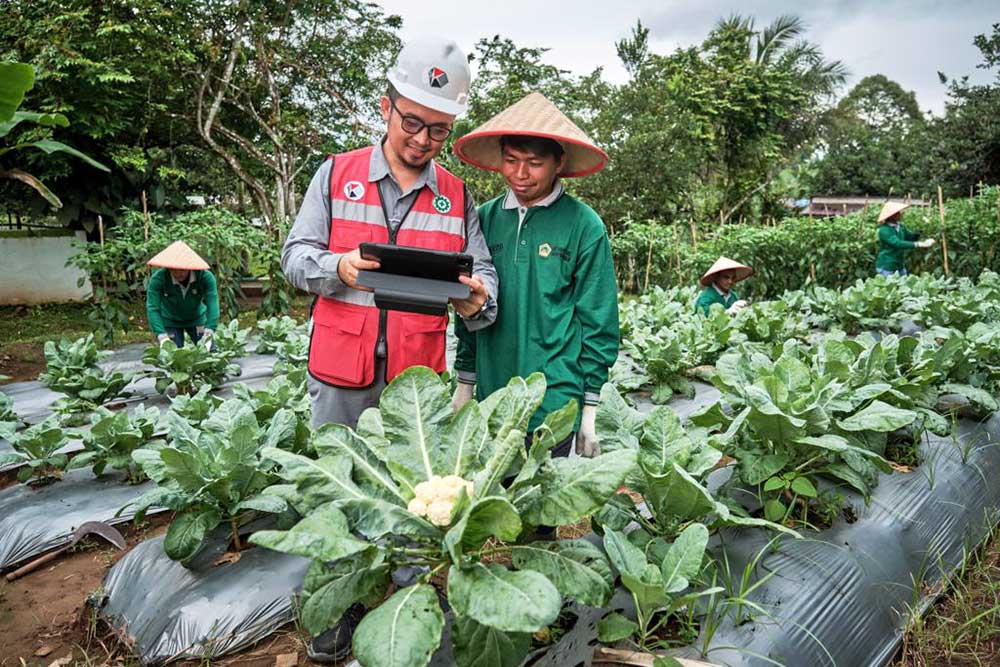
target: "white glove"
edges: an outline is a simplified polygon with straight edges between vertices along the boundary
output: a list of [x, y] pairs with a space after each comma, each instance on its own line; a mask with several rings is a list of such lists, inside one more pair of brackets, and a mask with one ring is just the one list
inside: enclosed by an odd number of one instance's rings
[[921, 248], [928, 248], [932, 247], [935, 243], [935, 239], [931, 238], [915, 242], [915, 246]]
[[599, 444], [596, 432], [596, 405], [583, 405], [580, 427], [576, 439], [576, 453], [581, 456], [587, 458], [592, 458], [600, 454]]
[[474, 385], [461, 382], [458, 382], [456, 389], [454, 393], [452, 402], [453, 410], [456, 414], [473, 396]]
[[160, 333], [162, 334], [157, 335], [157, 338], [158, 344], [162, 346], [169, 338], [168, 334], [164, 333]]
[[212, 338], [214, 334], [214, 330], [209, 328], [202, 328], [199, 332], [200, 337], [207, 341]]
[[747, 302], [744, 300], [738, 300], [731, 305], [725, 312], [730, 315], [734, 315], [738, 313], [747, 306]]

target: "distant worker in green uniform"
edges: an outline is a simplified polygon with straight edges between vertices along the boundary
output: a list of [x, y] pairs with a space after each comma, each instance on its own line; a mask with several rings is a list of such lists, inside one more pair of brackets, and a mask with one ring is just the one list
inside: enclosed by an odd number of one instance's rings
[[695, 303], [695, 310], [700, 310], [703, 314], [708, 315], [713, 304], [720, 304], [729, 315], [734, 315], [747, 306], [746, 300], [741, 300], [736, 292], [732, 288], [734, 284], [746, 279], [754, 273], [752, 268], [725, 257], [721, 255], [699, 281], [703, 288]]
[[494, 326], [470, 332], [463, 326], [455, 326], [459, 342], [455, 367], [459, 384], [453, 401], [456, 410], [472, 397], [473, 385], [480, 400], [506, 385], [511, 378], [541, 371], [546, 375], [547, 391], [542, 405], [529, 422], [530, 433], [551, 413], [575, 399], [581, 407], [572, 435], [552, 449], [552, 456], [568, 456], [575, 439], [577, 454], [591, 458], [599, 453], [595, 422], [599, 394], [618, 355], [619, 337], [617, 288], [609, 239], [602, 219], [593, 209], [565, 192], [559, 178], [587, 176], [603, 169], [608, 156], [543, 95], [533, 92], [455, 143], [455, 154], [466, 163], [502, 174], [510, 190], [480, 207], [478, 216], [499, 278], [498, 314]]
[[148, 266], [159, 267], [150, 277], [147, 287], [147, 317], [150, 328], [161, 344], [167, 340], [173, 340], [178, 347], [184, 346], [185, 334], [196, 343], [202, 338], [210, 340], [219, 321], [219, 304], [216, 280], [207, 262], [182, 241], [176, 241], [147, 262]]
[[876, 274], [884, 276], [899, 275], [904, 276], [908, 275], [905, 263], [905, 254], [908, 249], [917, 248], [927, 249], [934, 245], [935, 239], [920, 240], [920, 233], [909, 230], [903, 226], [900, 220], [902, 211], [909, 208], [910, 204], [898, 202], [886, 202], [879, 216], [878, 240], [879, 248], [876, 265]]

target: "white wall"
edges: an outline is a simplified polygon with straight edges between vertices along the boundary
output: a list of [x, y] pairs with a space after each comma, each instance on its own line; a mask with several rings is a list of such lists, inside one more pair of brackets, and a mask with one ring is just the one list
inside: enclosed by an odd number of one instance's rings
[[84, 274], [74, 267], [65, 267], [66, 260], [76, 251], [71, 244], [75, 239], [84, 240], [84, 233], [67, 231], [65, 236], [18, 236], [19, 232], [0, 232], [0, 305], [49, 303], [86, 300], [91, 294], [91, 283], [86, 278], [82, 287], [77, 287], [77, 281]]

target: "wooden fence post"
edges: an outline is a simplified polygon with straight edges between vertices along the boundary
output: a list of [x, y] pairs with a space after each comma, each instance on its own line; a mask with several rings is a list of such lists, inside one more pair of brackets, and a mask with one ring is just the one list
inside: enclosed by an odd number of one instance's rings
[[651, 266], [651, 262], [655, 233], [654, 234], [655, 227], [655, 223], [650, 220], [650, 226], [649, 233], [650, 237], [648, 246], [643, 289], [644, 294], [648, 289]]
[[940, 218], [940, 228], [942, 240], [943, 268], [946, 276], [950, 274], [949, 265], [947, 245], [947, 239], [945, 227], [945, 211], [943, 201], [942, 189], [940, 185], [937, 186]]

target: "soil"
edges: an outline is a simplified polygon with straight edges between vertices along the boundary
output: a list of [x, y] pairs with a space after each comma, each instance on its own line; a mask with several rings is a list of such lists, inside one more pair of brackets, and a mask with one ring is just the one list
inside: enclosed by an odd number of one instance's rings
[[41, 372], [45, 371], [46, 363], [43, 353], [43, 344], [37, 343], [20, 342], [8, 344], [3, 347], [3, 351], [0, 355], [0, 374], [9, 377], [1, 382], [18, 382], [36, 380]]
[[[120, 552], [98, 539], [86, 539], [52, 563], [13, 582], [0, 578], [0, 667], [131, 667], [139, 663], [117, 639], [112, 631], [102, 625], [93, 628], [87, 597], [99, 589], [107, 570], [139, 542], [165, 532], [171, 518], [169, 512], [150, 517], [138, 527], [131, 523], [118, 526], [127, 541], [127, 550]], [[304, 645], [298, 634], [290, 626], [234, 656], [212, 661], [212, 665], [248, 667], [289, 667], [312, 664], [306, 659]], [[186, 661], [175, 664], [192, 667], [203, 664], [198, 661]]]

